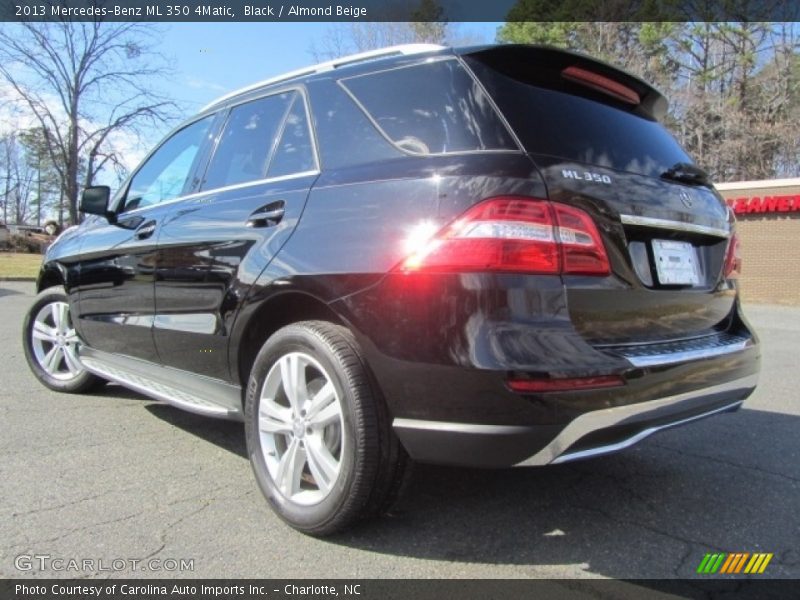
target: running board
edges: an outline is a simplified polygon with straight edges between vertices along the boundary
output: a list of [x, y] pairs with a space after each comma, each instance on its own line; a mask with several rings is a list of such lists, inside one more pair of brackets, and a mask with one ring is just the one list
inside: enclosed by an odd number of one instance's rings
[[219, 380], [125, 356], [104, 352], [82, 345], [79, 350], [80, 361], [87, 370], [101, 377], [143, 394], [165, 402], [184, 410], [202, 415], [243, 421], [241, 402], [241, 388]]

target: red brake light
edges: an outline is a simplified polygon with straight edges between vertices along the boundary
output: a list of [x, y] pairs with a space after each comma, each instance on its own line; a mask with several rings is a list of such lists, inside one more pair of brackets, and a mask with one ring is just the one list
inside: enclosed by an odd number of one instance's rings
[[568, 274], [606, 275], [610, 272], [610, 268], [606, 252], [598, 231], [591, 217], [584, 211], [567, 205], [552, 203], [557, 218], [558, 234], [563, 256], [562, 272]]
[[734, 232], [731, 237], [728, 244], [724, 269], [724, 275], [725, 279], [734, 279], [738, 278], [742, 270], [742, 260], [740, 252], [740, 242], [738, 234]]
[[519, 393], [529, 393], [582, 390], [604, 388], [621, 386], [625, 384], [624, 380], [618, 375], [604, 375], [600, 376], [575, 378], [551, 379], [509, 379], [507, 382], [508, 387], [513, 391]]
[[607, 77], [575, 66], [570, 66], [562, 71], [562, 77], [573, 82], [578, 83], [596, 90], [613, 97], [628, 104], [637, 105], [641, 102], [640, 96], [634, 90]]
[[610, 272], [607, 256], [596, 226], [589, 215], [580, 209], [543, 200], [520, 197], [497, 197], [474, 205], [459, 218], [413, 252], [400, 266], [400, 270], [437, 272], [491, 271], [556, 274], [562, 273], [604, 275]]

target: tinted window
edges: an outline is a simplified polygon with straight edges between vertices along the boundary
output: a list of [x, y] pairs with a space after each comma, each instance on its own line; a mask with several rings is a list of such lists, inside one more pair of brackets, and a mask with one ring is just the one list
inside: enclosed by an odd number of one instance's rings
[[141, 167], [132, 179], [126, 195], [124, 210], [130, 210], [154, 205], [179, 196], [184, 193], [188, 178], [194, 167], [195, 160], [199, 149], [208, 134], [213, 117], [207, 117], [184, 128], [165, 141]]
[[476, 61], [471, 64], [528, 152], [554, 156], [580, 162], [647, 175], [658, 175], [677, 162], [693, 162], [690, 158], [666, 129], [658, 122], [640, 115], [631, 109], [603, 96], [591, 97], [591, 91], [581, 92], [567, 88], [565, 84], [556, 83], [551, 87], [543, 87], [503, 74]]
[[312, 170], [316, 168], [313, 150], [304, 103], [300, 95], [296, 94], [291, 108], [286, 118], [278, 145], [267, 172], [267, 177], [278, 177]]
[[203, 189], [212, 189], [266, 178], [267, 169], [275, 144], [275, 139], [289, 107], [296, 94], [290, 92], [259, 99], [234, 107], [231, 111], [206, 174]]
[[424, 154], [483, 150], [516, 149], [514, 142], [480, 87], [456, 60], [446, 60], [384, 71], [342, 80], [343, 84], [362, 105], [388, 137], [404, 150]]
[[385, 160], [403, 158], [404, 154], [399, 150], [378, 131], [364, 111], [360, 109], [343, 87], [330, 80], [317, 80], [307, 83], [314, 118], [314, 129], [319, 140], [318, 147], [321, 162], [328, 169], [333, 170]]

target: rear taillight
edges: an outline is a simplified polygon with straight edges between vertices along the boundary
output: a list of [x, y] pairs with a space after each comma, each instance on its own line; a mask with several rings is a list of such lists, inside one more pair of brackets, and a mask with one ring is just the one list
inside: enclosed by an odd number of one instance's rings
[[611, 271], [603, 243], [594, 222], [588, 214], [580, 209], [557, 203], [552, 203], [557, 221], [557, 229], [560, 242], [562, 258], [562, 272], [568, 274], [606, 275]]
[[737, 279], [741, 273], [742, 267], [742, 260], [740, 252], [740, 242], [738, 234], [735, 231], [731, 236], [728, 245], [724, 269], [724, 275], [725, 279]]
[[449, 272], [470, 272], [493, 271], [550, 274], [571, 274], [608, 275], [610, 269], [605, 249], [596, 226], [590, 216], [580, 209], [544, 200], [515, 197], [497, 197], [476, 204], [430, 239], [420, 240], [418, 246], [398, 267], [404, 271]]

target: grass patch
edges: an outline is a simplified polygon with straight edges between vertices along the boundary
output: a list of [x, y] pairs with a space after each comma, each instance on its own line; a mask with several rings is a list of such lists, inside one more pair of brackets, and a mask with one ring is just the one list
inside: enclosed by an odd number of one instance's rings
[[38, 254], [16, 253], [0, 253], [0, 278], [9, 277], [18, 277], [35, 278], [38, 274], [42, 261], [42, 255]]

